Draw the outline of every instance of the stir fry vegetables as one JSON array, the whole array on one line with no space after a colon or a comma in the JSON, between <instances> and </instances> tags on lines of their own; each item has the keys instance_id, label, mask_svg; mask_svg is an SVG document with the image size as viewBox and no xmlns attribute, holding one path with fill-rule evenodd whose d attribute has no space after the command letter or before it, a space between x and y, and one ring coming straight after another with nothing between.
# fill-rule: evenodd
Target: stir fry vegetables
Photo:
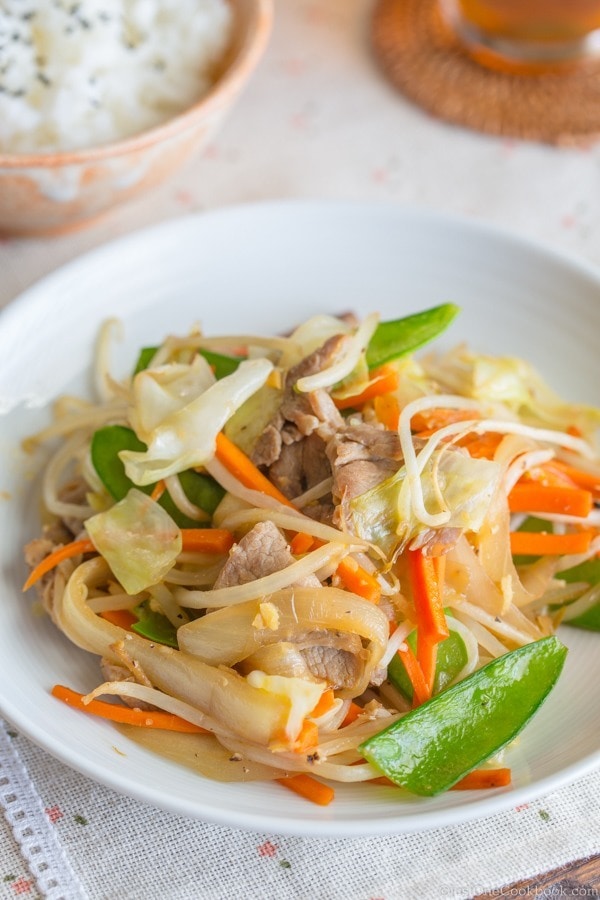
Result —
<instances>
[{"instance_id":1,"label":"stir fry vegetables","mask_svg":"<svg viewBox=\"0 0 600 900\"><path fill-rule=\"evenodd\" d=\"M43 479L43 533L24 548L30 572L25 589L35 585L53 622L75 645L99 657L102 676L88 695L77 685L55 685L53 696L81 711L110 719L155 750L222 780L269 779L321 805L332 801L335 782L365 782L425 795L508 785L511 772L495 758L533 716L558 679L567 651L554 634L560 624L596 631L600 628L600 467L596 442L600 411L560 400L525 361L480 355L463 347L445 352L413 355L450 325L459 310L449 303L385 323L374 312L360 321L351 316L316 315L286 336L188 334L142 349L123 380L106 370L108 327L100 335L96 379L100 396L95 404L67 397L57 403L55 420L27 444L52 446Z\"/></svg>"}]
</instances>

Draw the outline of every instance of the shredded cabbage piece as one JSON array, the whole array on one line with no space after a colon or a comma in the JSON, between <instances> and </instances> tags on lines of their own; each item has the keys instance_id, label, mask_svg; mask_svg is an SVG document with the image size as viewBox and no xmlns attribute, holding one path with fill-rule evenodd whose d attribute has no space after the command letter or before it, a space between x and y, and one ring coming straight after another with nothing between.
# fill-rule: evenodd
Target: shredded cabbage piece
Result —
<instances>
[{"instance_id":1,"label":"shredded cabbage piece","mask_svg":"<svg viewBox=\"0 0 600 900\"><path fill-rule=\"evenodd\" d=\"M497 357L473 352L463 345L441 356L431 356L423 361L425 371L449 389L464 396L490 403L501 403L513 412L526 424L549 427L560 430L575 428L590 441L594 438L600 425L600 410L591 406L564 402L549 386L533 366L523 359L504 356Z\"/></svg>"},{"instance_id":2,"label":"shredded cabbage piece","mask_svg":"<svg viewBox=\"0 0 600 900\"><path fill-rule=\"evenodd\" d=\"M122 451L119 455L124 464L127 476L136 484L142 486L152 484L162 478L202 465L214 456L216 437L232 414L264 384L273 368L273 364L265 359L243 361L236 371L201 390L202 382L199 378L197 393L189 378L190 371L171 383L171 390L159 389L153 376L158 370L147 371L148 378L135 393L131 420L138 437L149 445L147 451ZM157 398L162 402L161 414L156 413L154 404Z\"/></svg>"},{"instance_id":3,"label":"shredded cabbage piece","mask_svg":"<svg viewBox=\"0 0 600 900\"><path fill-rule=\"evenodd\" d=\"M435 514L443 514L444 525L475 533L480 530L493 497L500 484L502 469L498 463L483 459L474 459L460 452L451 450L447 452L438 450L428 461L420 477L424 505ZM388 554L396 547L403 546L431 527L414 512L411 489L404 466L396 473L373 488L350 501L352 525L358 536L379 546ZM443 507L440 503L440 494L443 499Z\"/></svg>"},{"instance_id":4,"label":"shredded cabbage piece","mask_svg":"<svg viewBox=\"0 0 600 900\"><path fill-rule=\"evenodd\" d=\"M181 531L166 511L147 495L136 489L131 489L125 498L106 511L97 514L86 521L86 529L97 550L107 561L113 573L128 594L135 594L161 581L173 565L182 548Z\"/></svg>"}]
</instances>

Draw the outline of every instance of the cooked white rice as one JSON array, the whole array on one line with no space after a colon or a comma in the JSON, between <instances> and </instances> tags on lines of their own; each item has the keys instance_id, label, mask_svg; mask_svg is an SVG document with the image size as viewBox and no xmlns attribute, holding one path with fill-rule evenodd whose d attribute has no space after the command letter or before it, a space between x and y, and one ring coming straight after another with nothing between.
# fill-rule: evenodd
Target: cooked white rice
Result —
<instances>
[{"instance_id":1,"label":"cooked white rice","mask_svg":"<svg viewBox=\"0 0 600 900\"><path fill-rule=\"evenodd\" d=\"M214 66L225 50L230 35L231 11L225 0L47 0L0 0L0 152L24 153L68 150L96 146L136 134L164 121L193 104L209 89Z\"/></svg>"}]
</instances>

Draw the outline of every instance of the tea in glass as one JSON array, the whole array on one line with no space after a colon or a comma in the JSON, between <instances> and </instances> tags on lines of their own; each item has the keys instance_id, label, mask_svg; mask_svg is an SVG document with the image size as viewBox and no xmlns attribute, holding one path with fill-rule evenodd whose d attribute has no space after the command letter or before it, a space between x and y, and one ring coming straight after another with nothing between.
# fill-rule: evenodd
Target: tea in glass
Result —
<instances>
[{"instance_id":1,"label":"tea in glass","mask_svg":"<svg viewBox=\"0 0 600 900\"><path fill-rule=\"evenodd\" d=\"M570 62L600 55L600 0L440 0L443 13L467 48L490 52L506 59L540 64Z\"/></svg>"}]
</instances>

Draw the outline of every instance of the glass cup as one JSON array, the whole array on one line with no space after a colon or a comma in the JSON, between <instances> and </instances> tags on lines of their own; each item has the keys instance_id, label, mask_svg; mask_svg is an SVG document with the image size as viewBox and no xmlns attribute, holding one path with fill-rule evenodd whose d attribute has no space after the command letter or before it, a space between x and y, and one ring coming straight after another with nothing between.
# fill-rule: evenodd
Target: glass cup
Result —
<instances>
[{"instance_id":1,"label":"glass cup","mask_svg":"<svg viewBox=\"0 0 600 900\"><path fill-rule=\"evenodd\" d=\"M493 67L541 69L576 63L593 58L600 58L600 0L439 0L442 14L467 51L480 62Z\"/></svg>"}]
</instances>

